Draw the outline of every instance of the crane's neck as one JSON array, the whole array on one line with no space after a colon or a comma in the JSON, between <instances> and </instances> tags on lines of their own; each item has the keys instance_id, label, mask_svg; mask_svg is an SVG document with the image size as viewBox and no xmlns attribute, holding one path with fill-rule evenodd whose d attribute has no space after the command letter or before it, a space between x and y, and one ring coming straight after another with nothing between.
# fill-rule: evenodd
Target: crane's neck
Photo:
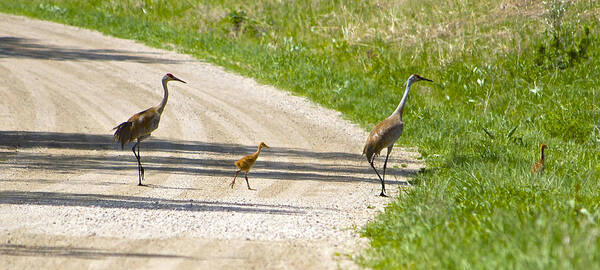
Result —
<instances>
[{"instance_id":1,"label":"crane's neck","mask_svg":"<svg viewBox=\"0 0 600 270\"><path fill-rule=\"evenodd\" d=\"M405 91L403 96L395 111L394 110L393 115L395 114L399 115L400 119L402 119L403 110L407 100L413 81L411 80L410 79L407 83Z\"/></svg>"},{"instance_id":2,"label":"crane's neck","mask_svg":"<svg viewBox=\"0 0 600 270\"><path fill-rule=\"evenodd\" d=\"M162 80L162 85L164 90L164 94L163 98L161 102L158 106L158 109L157 109L160 114L163 112L168 100L168 93L167 80Z\"/></svg>"},{"instance_id":3,"label":"crane's neck","mask_svg":"<svg viewBox=\"0 0 600 270\"><path fill-rule=\"evenodd\" d=\"M256 152L255 152L251 155L253 159L257 159L261 151L261 146L259 146Z\"/></svg>"},{"instance_id":4,"label":"crane's neck","mask_svg":"<svg viewBox=\"0 0 600 270\"><path fill-rule=\"evenodd\" d=\"M543 161L545 161L545 148L541 148L540 160Z\"/></svg>"}]
</instances>

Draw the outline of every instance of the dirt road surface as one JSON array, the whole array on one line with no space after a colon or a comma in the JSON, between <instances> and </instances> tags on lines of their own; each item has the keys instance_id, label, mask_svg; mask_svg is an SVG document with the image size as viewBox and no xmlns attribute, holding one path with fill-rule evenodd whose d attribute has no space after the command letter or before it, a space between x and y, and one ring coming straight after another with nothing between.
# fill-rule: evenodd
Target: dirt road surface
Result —
<instances>
[{"instance_id":1,"label":"dirt road surface","mask_svg":"<svg viewBox=\"0 0 600 270\"><path fill-rule=\"evenodd\" d=\"M356 231L392 200L378 197L380 185L360 155L367 133L342 118L339 113L317 106L307 100L228 72L188 56L150 48L134 42L105 36L97 32L21 17L0 14L0 196L0 269L331 269L356 267L346 254L355 255L365 243ZM161 77L169 71L188 83L170 82L170 97L159 127L141 146L142 161L146 169L145 187L137 186L137 166L129 145L123 150L112 142L112 128L135 113L159 103L162 97ZM389 194L397 195L407 176L423 165L414 159L417 154L396 149L389 167L407 164L406 168L388 170ZM233 162L244 155L254 152L260 140L271 146L262 153L249 177L255 191L248 191L242 177L233 190L228 187L235 170Z\"/></svg>"}]
</instances>

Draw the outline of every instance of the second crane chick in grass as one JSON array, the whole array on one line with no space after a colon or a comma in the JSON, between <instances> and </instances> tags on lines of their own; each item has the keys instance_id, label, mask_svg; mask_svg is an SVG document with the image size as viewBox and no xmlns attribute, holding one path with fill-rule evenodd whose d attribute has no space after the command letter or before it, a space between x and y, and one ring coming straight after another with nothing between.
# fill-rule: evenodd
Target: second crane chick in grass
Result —
<instances>
[{"instance_id":1,"label":"second crane chick in grass","mask_svg":"<svg viewBox=\"0 0 600 270\"><path fill-rule=\"evenodd\" d=\"M531 171L534 174L538 174L536 173L542 174L544 173L545 165L545 155L544 151L547 147L547 145L542 143L541 145L540 143L540 158L537 163L536 163L532 166Z\"/></svg>"},{"instance_id":2,"label":"second crane chick in grass","mask_svg":"<svg viewBox=\"0 0 600 270\"><path fill-rule=\"evenodd\" d=\"M245 172L245 179L247 183L247 186L249 190L255 190L250 187L248 180L248 173L252 167L255 163L260 153L262 148L270 148L263 142L261 142L258 146L258 148L256 152L250 155L245 156L239 160L234 163L235 165L238 169L235 173L234 178L230 185L231 188L233 188L235 183L236 178L241 171Z\"/></svg>"}]
</instances>

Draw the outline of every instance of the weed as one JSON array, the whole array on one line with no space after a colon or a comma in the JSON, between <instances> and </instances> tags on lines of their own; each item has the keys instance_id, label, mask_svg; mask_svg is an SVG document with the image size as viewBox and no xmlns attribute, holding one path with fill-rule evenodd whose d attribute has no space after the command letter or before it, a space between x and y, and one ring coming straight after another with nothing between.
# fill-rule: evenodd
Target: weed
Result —
<instances>
[{"instance_id":1,"label":"weed","mask_svg":"<svg viewBox=\"0 0 600 270\"><path fill-rule=\"evenodd\" d=\"M225 25L230 25L229 32L236 36L243 34L249 35L251 37L258 38L264 33L258 25L257 21L250 18L244 10L240 10L232 9L227 16L222 19L222 23Z\"/></svg>"},{"instance_id":2,"label":"weed","mask_svg":"<svg viewBox=\"0 0 600 270\"><path fill-rule=\"evenodd\" d=\"M540 42L537 46L537 54L535 59L536 65L548 68L553 68L566 69L585 59L591 42L589 26L582 26L581 30L578 25L573 25L573 22L565 23L564 19L572 2L565 0L551 0L543 2L547 10L544 20L547 27L545 31L546 39Z\"/></svg>"}]
</instances>

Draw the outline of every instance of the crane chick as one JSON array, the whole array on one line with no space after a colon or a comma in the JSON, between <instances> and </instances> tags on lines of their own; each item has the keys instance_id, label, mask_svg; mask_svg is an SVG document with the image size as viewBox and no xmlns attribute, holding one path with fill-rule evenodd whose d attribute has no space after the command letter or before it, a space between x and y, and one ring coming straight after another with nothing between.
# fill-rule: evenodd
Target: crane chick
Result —
<instances>
[{"instance_id":1,"label":"crane chick","mask_svg":"<svg viewBox=\"0 0 600 270\"><path fill-rule=\"evenodd\" d=\"M247 186L249 190L255 190L250 187L248 179L248 174L250 170L255 163L260 153L262 148L270 148L264 142L260 142L260 143L256 152L252 154L245 156L239 160L234 163L238 170L235 172L233 181L231 182L230 187L233 188L235 183L236 178L241 171L245 172L245 179L247 183Z\"/></svg>"},{"instance_id":2,"label":"crane chick","mask_svg":"<svg viewBox=\"0 0 600 270\"><path fill-rule=\"evenodd\" d=\"M545 167L545 150L547 147L547 145L543 143L541 144L540 145L540 157L538 161L532 166L531 171L534 174L538 173L543 174Z\"/></svg>"},{"instance_id":3,"label":"crane chick","mask_svg":"<svg viewBox=\"0 0 600 270\"><path fill-rule=\"evenodd\" d=\"M167 103L168 97L168 92L167 83L170 81L177 81L187 83L168 73L162 78L162 84L164 92L163 98L160 104L135 114L112 130L116 130L114 134L114 141L118 141L121 145L123 150L125 144L138 140L133 146L132 150L137 160L138 166L138 176L139 180L138 185L142 186L141 182L144 177L144 169L140 160L140 151L139 146L141 141L149 137L154 130L158 128L161 116ZM135 149L137 145L137 154Z\"/></svg>"}]
</instances>

